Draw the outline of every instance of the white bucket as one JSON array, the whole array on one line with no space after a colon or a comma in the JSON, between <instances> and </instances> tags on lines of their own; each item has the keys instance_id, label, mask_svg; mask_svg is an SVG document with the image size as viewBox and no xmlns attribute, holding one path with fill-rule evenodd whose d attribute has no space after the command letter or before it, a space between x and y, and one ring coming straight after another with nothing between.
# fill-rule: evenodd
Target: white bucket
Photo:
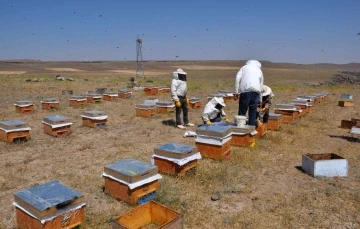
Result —
<instances>
[{"instance_id":1,"label":"white bucket","mask_svg":"<svg viewBox=\"0 0 360 229\"><path fill-rule=\"evenodd\" d=\"M237 126L245 126L246 124L246 118L247 120L246 116L244 116L238 115L234 117L234 122L235 122Z\"/></svg>"}]
</instances>

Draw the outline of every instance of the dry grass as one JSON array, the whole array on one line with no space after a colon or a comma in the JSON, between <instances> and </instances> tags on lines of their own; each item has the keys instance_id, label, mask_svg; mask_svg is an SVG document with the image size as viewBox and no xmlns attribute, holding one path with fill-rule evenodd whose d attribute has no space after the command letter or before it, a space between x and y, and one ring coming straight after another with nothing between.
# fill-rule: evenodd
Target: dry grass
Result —
<instances>
[{"instance_id":1,"label":"dry grass","mask_svg":"<svg viewBox=\"0 0 360 229\"><path fill-rule=\"evenodd\" d=\"M27 72L25 71L0 71L0 75L12 75L23 74Z\"/></svg>"},{"instance_id":2,"label":"dry grass","mask_svg":"<svg viewBox=\"0 0 360 229\"><path fill-rule=\"evenodd\" d=\"M44 69L53 71L62 72L79 72L83 71L83 70L72 68L46 68Z\"/></svg>"},{"instance_id":3,"label":"dry grass","mask_svg":"<svg viewBox=\"0 0 360 229\"><path fill-rule=\"evenodd\" d=\"M185 228L360 228L360 198L360 160L359 143L350 142L341 137L348 134L348 130L338 128L341 120L360 116L359 105L352 108L342 108L337 106L338 97L343 93L353 94L358 104L360 95L360 86L320 87L298 86L297 81L307 82L308 76L294 79L285 71L280 70L268 76L265 72L265 81L274 88L275 103L287 103L298 94L325 91L330 93L328 101L315 107L310 114L292 124L284 125L280 131L268 133L266 138L257 140L256 148L233 148L233 158L227 161L201 160L195 172L181 178L164 175L161 184L158 201L184 214ZM87 228L110 228L112 219L133 207L102 193L103 183L101 176L104 165L125 158L132 158L149 162L155 147L168 142L176 142L195 145L193 138L183 138L184 131L163 124L163 121L174 119L174 114L156 116L148 119L136 117L134 106L147 98L142 91L135 91L133 97L129 99L90 105L85 108L73 108L68 106L68 97L61 94L61 90L74 90L75 94L81 94L100 86L116 90L124 87L129 77L125 76L103 72L101 78L97 75L77 73L75 82L55 82L52 75L40 74L36 76L46 78L47 82L25 83L24 79L32 75L0 77L0 89L2 93L0 100L0 120L20 119L30 123L32 139L26 143L16 144L0 143L0 228L15 228L16 221L14 209L12 205L14 193L34 185L57 179L84 194L88 205L86 216ZM331 152L345 157L349 163L349 176L345 178L313 178L296 168L301 165L301 154ZM189 70L183 69L189 73L188 92L189 96L198 96L205 105L207 95L221 89L232 89L236 71L218 70L211 71ZM62 138L54 138L43 133L41 119L48 114L62 114L71 118L73 123L73 132L70 136ZM108 129L93 129L81 126L80 112L92 109L104 110L109 116ZM31 98L37 106L36 112L28 115L15 114L13 103L16 99ZM57 111L44 111L39 109L41 99L49 96L57 96L61 102L61 109ZM189 111L190 121L200 125L202 109ZM167 76L152 77L155 85L168 84L171 79L171 70ZM226 107L227 114L231 117L237 113L237 102L231 102ZM326 69L308 70L316 78L324 78L326 72L331 70ZM221 200L214 202L209 199L214 192L221 194ZM162 100L170 100L170 94L155 96Z\"/></svg>"}]
</instances>

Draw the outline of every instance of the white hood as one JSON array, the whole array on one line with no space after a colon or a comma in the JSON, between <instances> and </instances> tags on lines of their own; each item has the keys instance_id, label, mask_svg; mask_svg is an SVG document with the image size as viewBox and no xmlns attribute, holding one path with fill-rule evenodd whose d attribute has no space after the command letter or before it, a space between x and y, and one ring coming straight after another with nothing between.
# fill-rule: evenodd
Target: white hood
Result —
<instances>
[{"instance_id":1,"label":"white hood","mask_svg":"<svg viewBox=\"0 0 360 229\"><path fill-rule=\"evenodd\" d=\"M262 67L260 62L256 60L248 60L246 63L246 65L251 65L256 66L261 69L261 67Z\"/></svg>"},{"instance_id":2,"label":"white hood","mask_svg":"<svg viewBox=\"0 0 360 229\"><path fill-rule=\"evenodd\" d=\"M203 121L205 121L205 122L215 118L218 116L219 112L221 112L221 116L226 116L226 113L224 112L224 108L220 110L219 110L214 107L218 104L223 105L221 104L222 102L225 106L223 98L214 97L208 102L204 109L202 117Z\"/></svg>"},{"instance_id":3,"label":"white hood","mask_svg":"<svg viewBox=\"0 0 360 229\"><path fill-rule=\"evenodd\" d=\"M274 95L271 88L265 85L263 85L262 90L261 92L263 97L266 96L270 95L270 97L273 97Z\"/></svg>"}]
</instances>

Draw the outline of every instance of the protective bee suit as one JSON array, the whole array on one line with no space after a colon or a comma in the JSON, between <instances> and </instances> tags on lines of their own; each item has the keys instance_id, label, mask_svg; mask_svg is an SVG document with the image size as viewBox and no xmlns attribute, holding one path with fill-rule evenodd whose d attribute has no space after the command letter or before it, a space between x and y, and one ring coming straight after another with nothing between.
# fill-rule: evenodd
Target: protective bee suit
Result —
<instances>
[{"instance_id":1,"label":"protective bee suit","mask_svg":"<svg viewBox=\"0 0 360 229\"><path fill-rule=\"evenodd\" d=\"M259 104L259 110L257 113L257 119L261 119L260 118L262 115L263 123L268 123L269 115L269 110L272 103L272 98L273 100L274 95L271 88L265 85L263 85L261 94L262 98L262 102L263 103Z\"/></svg>"},{"instance_id":2,"label":"protective bee suit","mask_svg":"<svg viewBox=\"0 0 360 229\"><path fill-rule=\"evenodd\" d=\"M204 123L209 124L213 123L214 122L219 122L223 119L221 118L226 116L226 114L223 108L224 107L226 106L224 102L223 98L214 97L208 102L204 109L202 116Z\"/></svg>"},{"instance_id":3,"label":"protective bee suit","mask_svg":"<svg viewBox=\"0 0 360 229\"><path fill-rule=\"evenodd\" d=\"M189 124L188 115L187 97L186 99L187 91L187 82L186 84L187 78L186 80L187 73L185 72L181 69L177 69L173 74L173 78L171 84L171 96L175 103L176 117L176 126L179 128L184 129L186 125L187 126L194 126L194 124L190 123ZM181 117L181 112L183 112L183 123L182 121L180 115Z\"/></svg>"}]
</instances>

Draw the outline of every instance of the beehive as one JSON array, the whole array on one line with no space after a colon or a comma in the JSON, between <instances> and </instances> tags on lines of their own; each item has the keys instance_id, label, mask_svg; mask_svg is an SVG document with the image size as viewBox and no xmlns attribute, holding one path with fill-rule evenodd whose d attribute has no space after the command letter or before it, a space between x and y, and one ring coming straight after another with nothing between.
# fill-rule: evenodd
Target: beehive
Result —
<instances>
[{"instance_id":1,"label":"beehive","mask_svg":"<svg viewBox=\"0 0 360 229\"><path fill-rule=\"evenodd\" d=\"M49 110L54 109L58 109L60 108L60 104L58 99L54 98L47 98L42 101L41 100L42 108L42 109Z\"/></svg>"},{"instance_id":2,"label":"beehive","mask_svg":"<svg viewBox=\"0 0 360 229\"><path fill-rule=\"evenodd\" d=\"M338 105L341 107L354 107L355 103L353 100L342 100L338 102Z\"/></svg>"},{"instance_id":3,"label":"beehive","mask_svg":"<svg viewBox=\"0 0 360 229\"><path fill-rule=\"evenodd\" d=\"M305 95L298 95L296 99L297 100L301 100L306 101L308 102L310 106L314 106L315 104L314 98L316 97L312 97Z\"/></svg>"},{"instance_id":4,"label":"beehive","mask_svg":"<svg viewBox=\"0 0 360 229\"><path fill-rule=\"evenodd\" d=\"M183 229L183 218L181 214L161 204L154 201L150 201L146 203L139 206L120 216L115 218L112 224L112 229L133 229L144 228L165 229Z\"/></svg>"},{"instance_id":5,"label":"beehive","mask_svg":"<svg viewBox=\"0 0 360 229\"><path fill-rule=\"evenodd\" d=\"M230 129L232 134L231 145L236 146L242 146L247 147L253 145L255 142L255 137L258 133L255 128L255 126L247 125L241 126L237 126L233 123L231 123L228 125L232 128ZM264 135L266 133L260 133Z\"/></svg>"},{"instance_id":6,"label":"beehive","mask_svg":"<svg viewBox=\"0 0 360 229\"><path fill-rule=\"evenodd\" d=\"M112 101L116 99L117 97L118 99L118 93L112 92L104 92L103 95L103 100L110 101Z\"/></svg>"},{"instance_id":7,"label":"beehive","mask_svg":"<svg viewBox=\"0 0 360 229\"><path fill-rule=\"evenodd\" d=\"M1 121L0 124L0 140L6 141L9 142L13 142L19 140L29 140L30 138L30 132L31 128L28 125L28 124L22 121L18 120L11 120L7 121Z\"/></svg>"},{"instance_id":8,"label":"beehive","mask_svg":"<svg viewBox=\"0 0 360 229\"><path fill-rule=\"evenodd\" d=\"M32 101L28 100L18 100L20 101L16 101L14 105L15 105L16 112L21 113L30 113L34 111L34 103L33 105Z\"/></svg>"},{"instance_id":9,"label":"beehive","mask_svg":"<svg viewBox=\"0 0 360 229\"><path fill-rule=\"evenodd\" d=\"M282 114L282 123L290 123L294 121L296 119L300 117L300 115L301 109L298 107L292 104L276 104L275 107L275 113L278 114Z\"/></svg>"},{"instance_id":10,"label":"beehive","mask_svg":"<svg viewBox=\"0 0 360 229\"><path fill-rule=\"evenodd\" d=\"M343 128L350 129L355 126L356 127L360 127L360 119L358 118L353 118L350 120L342 120L341 123L341 127Z\"/></svg>"},{"instance_id":11,"label":"beehive","mask_svg":"<svg viewBox=\"0 0 360 229\"><path fill-rule=\"evenodd\" d=\"M260 123L260 125L258 125L256 129L257 133L255 136L256 137L262 138L266 135L268 130L267 125L267 123Z\"/></svg>"},{"instance_id":12,"label":"beehive","mask_svg":"<svg viewBox=\"0 0 360 229\"><path fill-rule=\"evenodd\" d=\"M124 201L130 204L141 204L151 200L155 199L157 190L159 186L159 182L158 180L162 178L158 173L158 167L144 162L143 162L132 159L125 159L105 166L103 175L105 182L105 192L117 199Z\"/></svg>"},{"instance_id":13,"label":"beehive","mask_svg":"<svg viewBox=\"0 0 360 229\"><path fill-rule=\"evenodd\" d=\"M130 98L132 95L132 91L125 89L120 89L118 92L118 97L124 99Z\"/></svg>"},{"instance_id":14,"label":"beehive","mask_svg":"<svg viewBox=\"0 0 360 229\"><path fill-rule=\"evenodd\" d=\"M74 96L70 97L69 101L69 105L72 106L78 107L85 106L87 104L87 100L85 96Z\"/></svg>"},{"instance_id":15,"label":"beehive","mask_svg":"<svg viewBox=\"0 0 360 229\"><path fill-rule=\"evenodd\" d=\"M303 112L304 115L311 112L311 103L306 101L307 100L292 100L291 103L292 104L296 106L300 107Z\"/></svg>"},{"instance_id":16,"label":"beehive","mask_svg":"<svg viewBox=\"0 0 360 229\"><path fill-rule=\"evenodd\" d=\"M232 140L231 142L232 136L231 127L227 126L215 125L202 125L196 129L197 136L195 139L197 149L201 154L204 157L215 159L229 159L231 156L231 148Z\"/></svg>"},{"instance_id":17,"label":"beehive","mask_svg":"<svg viewBox=\"0 0 360 229\"><path fill-rule=\"evenodd\" d=\"M89 93L86 95L86 99L87 103L101 103L102 99L102 95L100 94L93 93Z\"/></svg>"},{"instance_id":18,"label":"beehive","mask_svg":"<svg viewBox=\"0 0 360 229\"><path fill-rule=\"evenodd\" d=\"M82 125L87 126L94 128L98 127L101 128L105 128L106 126L108 116L103 113L105 112L101 111L95 110L92 110L88 111L84 111L81 116L82 118Z\"/></svg>"},{"instance_id":19,"label":"beehive","mask_svg":"<svg viewBox=\"0 0 360 229\"><path fill-rule=\"evenodd\" d=\"M174 112L175 108L175 106L174 102L170 101L158 101L160 102L156 102L157 112L158 113L165 114L169 113Z\"/></svg>"},{"instance_id":20,"label":"beehive","mask_svg":"<svg viewBox=\"0 0 360 229\"><path fill-rule=\"evenodd\" d=\"M190 97L189 99L188 108L196 109L201 108L201 102L199 98L195 97Z\"/></svg>"},{"instance_id":21,"label":"beehive","mask_svg":"<svg viewBox=\"0 0 360 229\"><path fill-rule=\"evenodd\" d=\"M348 170L348 164L347 160L340 156L332 153L325 153L323 154L310 154L302 155L302 169L306 172L315 177L318 176L330 177L339 176L347 176Z\"/></svg>"},{"instance_id":22,"label":"beehive","mask_svg":"<svg viewBox=\"0 0 360 229\"><path fill-rule=\"evenodd\" d=\"M282 124L282 119L283 115L282 114L270 113L269 112L269 117L267 125L267 129L270 130L275 130L275 131L279 130Z\"/></svg>"},{"instance_id":23,"label":"beehive","mask_svg":"<svg viewBox=\"0 0 360 229\"><path fill-rule=\"evenodd\" d=\"M147 87L143 87L145 88L143 89L145 94L149 96L150 95L154 95L158 94L159 90L158 90L159 88L158 87L148 86Z\"/></svg>"},{"instance_id":24,"label":"beehive","mask_svg":"<svg viewBox=\"0 0 360 229\"><path fill-rule=\"evenodd\" d=\"M157 113L157 109L155 105L147 104L140 104L135 106L136 114L136 116L145 117L149 117L156 114Z\"/></svg>"},{"instance_id":25,"label":"beehive","mask_svg":"<svg viewBox=\"0 0 360 229\"><path fill-rule=\"evenodd\" d=\"M66 136L70 134L71 132L71 127L72 123L70 122L69 118L66 117L61 115L51 115L43 118L43 122L42 120L44 132L50 135L57 137Z\"/></svg>"},{"instance_id":26,"label":"beehive","mask_svg":"<svg viewBox=\"0 0 360 229\"><path fill-rule=\"evenodd\" d=\"M64 185L58 181L53 181L32 187L14 194L15 200L13 204L16 210L17 226L22 229L63 229L61 228L74 229L83 228L85 220L85 207L86 205L84 195Z\"/></svg>"},{"instance_id":27,"label":"beehive","mask_svg":"<svg viewBox=\"0 0 360 229\"><path fill-rule=\"evenodd\" d=\"M158 168L159 172L171 174L175 174L180 176L184 175L187 171L196 167L197 165L198 159L201 159L201 153L197 152L195 147L183 144L175 143L167 143L154 149L154 153L152 157L152 161Z\"/></svg>"},{"instance_id":28,"label":"beehive","mask_svg":"<svg viewBox=\"0 0 360 229\"><path fill-rule=\"evenodd\" d=\"M219 90L218 92L219 94L223 94L225 96L223 97L225 102L229 102L233 101L235 92L231 90Z\"/></svg>"},{"instance_id":29,"label":"beehive","mask_svg":"<svg viewBox=\"0 0 360 229\"><path fill-rule=\"evenodd\" d=\"M218 94L209 94L207 97L208 101L209 101L213 98L215 97L224 98L224 94L216 93ZM225 99L224 100L225 102Z\"/></svg>"},{"instance_id":30,"label":"beehive","mask_svg":"<svg viewBox=\"0 0 360 229\"><path fill-rule=\"evenodd\" d=\"M165 94L170 92L170 87L168 86L162 86L158 87L158 93L161 94Z\"/></svg>"}]
</instances>

